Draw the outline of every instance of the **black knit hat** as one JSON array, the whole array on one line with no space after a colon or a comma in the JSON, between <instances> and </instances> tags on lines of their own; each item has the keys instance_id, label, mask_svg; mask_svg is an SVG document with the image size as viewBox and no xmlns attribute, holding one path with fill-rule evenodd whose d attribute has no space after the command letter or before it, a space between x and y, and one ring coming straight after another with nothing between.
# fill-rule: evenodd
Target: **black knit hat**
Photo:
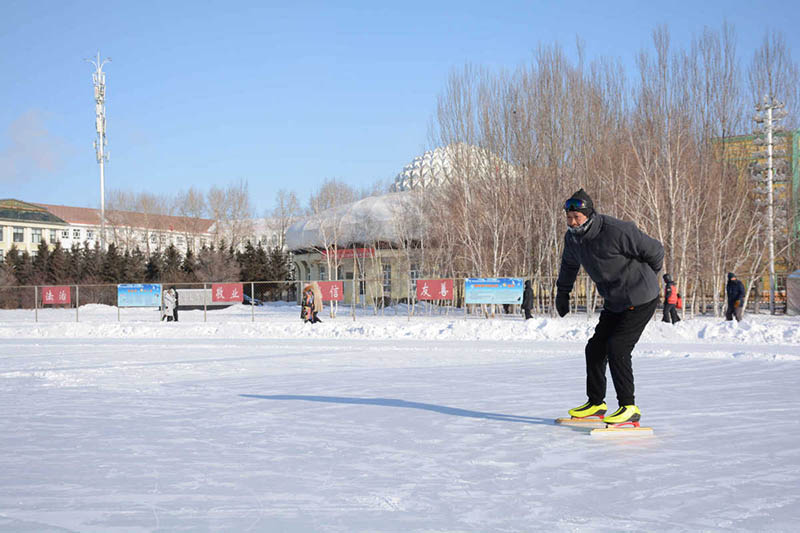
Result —
<instances>
[{"instance_id":1,"label":"black knit hat","mask_svg":"<svg viewBox=\"0 0 800 533\"><path fill-rule=\"evenodd\" d=\"M736 276L735 273L731 272L730 271L727 275L728 280L730 280L737 277Z\"/></svg>"},{"instance_id":2,"label":"black knit hat","mask_svg":"<svg viewBox=\"0 0 800 533\"><path fill-rule=\"evenodd\" d=\"M670 275L665 273L663 276L663 279L665 283L668 283L672 281Z\"/></svg>"},{"instance_id":3,"label":"black knit hat","mask_svg":"<svg viewBox=\"0 0 800 533\"><path fill-rule=\"evenodd\" d=\"M565 211L573 211L580 212L589 218L594 212L593 203L591 197L581 188L572 195L565 203Z\"/></svg>"}]
</instances>

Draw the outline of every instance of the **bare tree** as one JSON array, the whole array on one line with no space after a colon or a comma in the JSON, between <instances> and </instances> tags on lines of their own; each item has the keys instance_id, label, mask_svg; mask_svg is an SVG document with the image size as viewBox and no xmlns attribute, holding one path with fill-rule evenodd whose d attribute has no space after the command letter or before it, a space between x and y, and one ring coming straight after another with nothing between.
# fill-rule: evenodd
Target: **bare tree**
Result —
<instances>
[{"instance_id":1,"label":"bare tree","mask_svg":"<svg viewBox=\"0 0 800 533\"><path fill-rule=\"evenodd\" d=\"M275 206L271 214L271 218L276 222L279 239L278 246L282 249L285 245L286 230L301 216L301 210L299 201L295 193L291 191L281 190L277 191Z\"/></svg>"},{"instance_id":2,"label":"bare tree","mask_svg":"<svg viewBox=\"0 0 800 533\"><path fill-rule=\"evenodd\" d=\"M253 235L252 212L247 183L244 179L230 185L224 189L213 186L207 194L207 203L209 214L215 222L214 239L218 243L223 240L235 249L243 245L248 236Z\"/></svg>"},{"instance_id":3,"label":"bare tree","mask_svg":"<svg viewBox=\"0 0 800 533\"><path fill-rule=\"evenodd\" d=\"M197 235L204 233L207 229L206 222L202 219L206 218L207 210L205 195L194 187L190 187L188 190L178 193L175 200L175 213L184 218L183 232L189 250L195 250L195 240Z\"/></svg>"}]
</instances>

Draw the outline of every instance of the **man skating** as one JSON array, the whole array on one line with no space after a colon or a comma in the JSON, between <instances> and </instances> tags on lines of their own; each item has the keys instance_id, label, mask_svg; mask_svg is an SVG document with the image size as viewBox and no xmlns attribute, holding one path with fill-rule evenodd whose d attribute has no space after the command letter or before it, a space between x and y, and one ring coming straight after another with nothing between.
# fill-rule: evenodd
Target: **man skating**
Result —
<instances>
[{"instance_id":1,"label":"man skating","mask_svg":"<svg viewBox=\"0 0 800 533\"><path fill-rule=\"evenodd\" d=\"M603 421L608 424L638 422L642 414L635 404L631 352L657 307L660 290L657 275L663 265L664 249L660 242L646 235L632 223L596 213L591 197L581 188L564 203L568 227L557 284L556 308L561 318L569 312L569 297L581 265L595 283L599 294L604 298L604 305L593 336L585 347L588 402L569 411L572 417L604 416ZM605 368L609 365L620 408L607 416Z\"/></svg>"}]
</instances>

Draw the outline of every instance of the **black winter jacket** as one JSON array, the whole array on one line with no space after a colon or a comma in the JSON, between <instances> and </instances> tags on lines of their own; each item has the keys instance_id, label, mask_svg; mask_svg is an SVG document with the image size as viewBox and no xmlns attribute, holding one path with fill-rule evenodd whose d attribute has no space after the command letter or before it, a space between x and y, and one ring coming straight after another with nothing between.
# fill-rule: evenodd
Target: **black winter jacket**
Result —
<instances>
[{"instance_id":1,"label":"black winter jacket","mask_svg":"<svg viewBox=\"0 0 800 533\"><path fill-rule=\"evenodd\" d=\"M522 309L526 309L531 310L533 307L533 292L529 282L526 282L525 287L523 293L523 298L521 306Z\"/></svg>"},{"instance_id":2,"label":"black winter jacket","mask_svg":"<svg viewBox=\"0 0 800 533\"><path fill-rule=\"evenodd\" d=\"M726 287L727 296L729 304L732 305L736 300L743 301L745 294L745 290L744 286L740 280L736 279L732 279L727 282Z\"/></svg>"},{"instance_id":3,"label":"black winter jacket","mask_svg":"<svg viewBox=\"0 0 800 533\"><path fill-rule=\"evenodd\" d=\"M632 306L637 306L651 301L659 297L660 290L657 275L663 266L664 249L659 241L646 235L634 224L606 215L595 214L589 228L583 236L577 237L567 230L557 286L558 291L571 292L581 265L596 285L598 292L604 299L604 308L612 312L620 312Z\"/></svg>"}]
</instances>

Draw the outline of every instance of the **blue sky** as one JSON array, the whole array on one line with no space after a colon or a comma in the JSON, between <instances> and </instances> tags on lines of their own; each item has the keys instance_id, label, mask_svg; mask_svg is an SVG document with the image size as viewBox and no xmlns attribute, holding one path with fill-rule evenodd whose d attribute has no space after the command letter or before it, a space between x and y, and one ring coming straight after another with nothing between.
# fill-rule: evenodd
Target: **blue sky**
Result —
<instances>
[{"instance_id":1,"label":"blue sky","mask_svg":"<svg viewBox=\"0 0 800 533\"><path fill-rule=\"evenodd\" d=\"M106 189L173 195L192 186L201 190L247 180L257 216L272 208L278 189L293 190L303 202L327 178L337 178L357 188L392 179L406 164L429 147L429 127L438 97L450 72L468 63L509 70L527 62L538 45L559 43L572 54L577 35L586 43L588 59L604 56L618 58L631 70L637 52L650 47L653 28L666 23L676 47L683 47L706 26L719 30L725 19L737 29L739 59L746 65L768 28L783 32L795 60L800 60L800 1L558 1L300 2L289 8L290 2L76 2L3 0L0 10L0 198L90 207L99 207L99 172L93 151L94 119L90 64L82 61L98 53L113 60L106 66L108 131L111 159L106 172Z\"/></svg>"}]
</instances>

